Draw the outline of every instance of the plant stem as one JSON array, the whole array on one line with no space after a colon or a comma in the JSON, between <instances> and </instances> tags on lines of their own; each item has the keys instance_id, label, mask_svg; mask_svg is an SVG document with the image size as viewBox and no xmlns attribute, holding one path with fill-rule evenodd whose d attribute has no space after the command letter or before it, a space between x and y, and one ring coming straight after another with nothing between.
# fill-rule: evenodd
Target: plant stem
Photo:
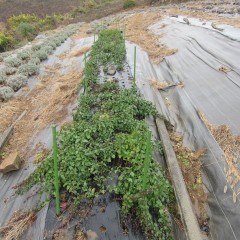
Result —
<instances>
[{"instance_id":1,"label":"plant stem","mask_svg":"<svg viewBox=\"0 0 240 240\"><path fill-rule=\"evenodd\" d=\"M57 155L58 153L56 136L57 136L56 130L56 126L53 126L52 129L53 145L53 149L54 165L54 170L55 186L56 203L56 215L59 215L60 213L60 205L59 188L59 183L58 166L58 162Z\"/></svg>"},{"instance_id":2,"label":"plant stem","mask_svg":"<svg viewBox=\"0 0 240 240\"><path fill-rule=\"evenodd\" d=\"M134 80L133 78L134 82L134 87L136 84L136 45L134 48Z\"/></svg>"},{"instance_id":3,"label":"plant stem","mask_svg":"<svg viewBox=\"0 0 240 240\"><path fill-rule=\"evenodd\" d=\"M147 186L147 182L149 175L148 177L149 173L149 167L151 155L151 133L149 132L147 136L147 140L145 156L144 166L143 181L143 190L146 190Z\"/></svg>"}]
</instances>

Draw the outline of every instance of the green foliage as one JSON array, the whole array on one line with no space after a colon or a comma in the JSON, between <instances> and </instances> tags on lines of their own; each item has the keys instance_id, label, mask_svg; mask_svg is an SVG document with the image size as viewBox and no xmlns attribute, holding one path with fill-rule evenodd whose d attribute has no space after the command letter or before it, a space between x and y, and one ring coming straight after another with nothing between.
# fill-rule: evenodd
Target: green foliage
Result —
<instances>
[{"instance_id":1,"label":"green foliage","mask_svg":"<svg viewBox=\"0 0 240 240\"><path fill-rule=\"evenodd\" d=\"M2 86L4 87L0 87L0 101L6 101L13 97L14 96L14 92L12 88L8 86Z\"/></svg>"},{"instance_id":2,"label":"green foliage","mask_svg":"<svg viewBox=\"0 0 240 240\"><path fill-rule=\"evenodd\" d=\"M6 34L0 31L0 52L5 50L7 49L9 45L11 45L12 42L12 38Z\"/></svg>"},{"instance_id":3,"label":"green foliage","mask_svg":"<svg viewBox=\"0 0 240 240\"><path fill-rule=\"evenodd\" d=\"M53 16L46 16L45 18L41 19L39 19L38 24L38 28L42 31L53 29L55 26L56 28L57 22L57 18L54 14Z\"/></svg>"},{"instance_id":4,"label":"green foliage","mask_svg":"<svg viewBox=\"0 0 240 240\"><path fill-rule=\"evenodd\" d=\"M8 52L2 52L4 53L0 53L0 62L4 61L4 59L8 57L9 55L10 57L10 53Z\"/></svg>"},{"instance_id":5,"label":"green foliage","mask_svg":"<svg viewBox=\"0 0 240 240\"><path fill-rule=\"evenodd\" d=\"M125 9L130 8L136 6L136 4L135 0L125 0L124 3L123 8Z\"/></svg>"},{"instance_id":6,"label":"green foliage","mask_svg":"<svg viewBox=\"0 0 240 240\"><path fill-rule=\"evenodd\" d=\"M125 49L121 32L114 30L101 32L99 39L93 48L85 70L85 77L88 81L88 89L87 94L80 97L80 103L72 124L62 128L59 134L58 152L60 187L68 192L72 197L77 206L83 198L91 200L107 191L113 194L119 194L122 199L122 213L125 218L132 208L136 209L142 226L146 230L146 235L152 239L171 239L168 218L168 207L172 200L173 191L171 186L165 177L160 167L152 157L154 147L154 143L148 141L150 133L144 118L148 116L159 116L153 105L140 97L135 89L122 89L115 83L97 84L98 66L110 62L121 65L125 58ZM42 191L54 195L53 156L49 155L39 166L36 170L19 189L20 192L25 192L33 186L38 185ZM107 181L114 171L118 177L118 186L108 186ZM147 167L144 175L143 168L144 162ZM146 148L149 150L147 155ZM153 217L151 212L155 213Z\"/></svg>"},{"instance_id":7,"label":"green foliage","mask_svg":"<svg viewBox=\"0 0 240 240\"><path fill-rule=\"evenodd\" d=\"M22 63L21 59L20 59L16 57L9 57L5 59L4 58L4 62L9 66L13 67L17 67L21 65Z\"/></svg>"},{"instance_id":8,"label":"green foliage","mask_svg":"<svg viewBox=\"0 0 240 240\"><path fill-rule=\"evenodd\" d=\"M41 49L33 53L33 58L37 58L41 60L39 61L43 61L47 59L48 59L48 53L44 50Z\"/></svg>"},{"instance_id":9,"label":"green foliage","mask_svg":"<svg viewBox=\"0 0 240 240\"><path fill-rule=\"evenodd\" d=\"M43 44L40 49L39 51L44 52L46 52L49 56L53 51L54 50L52 46Z\"/></svg>"},{"instance_id":10,"label":"green foliage","mask_svg":"<svg viewBox=\"0 0 240 240\"><path fill-rule=\"evenodd\" d=\"M13 16L8 19L8 24L11 29L16 30L21 23L27 23L31 24L36 23L39 21L39 18L34 15L26 14L21 14L17 16Z\"/></svg>"},{"instance_id":11,"label":"green foliage","mask_svg":"<svg viewBox=\"0 0 240 240\"><path fill-rule=\"evenodd\" d=\"M30 64L39 65L41 62L39 58L37 57L32 57L29 61L28 63Z\"/></svg>"},{"instance_id":12,"label":"green foliage","mask_svg":"<svg viewBox=\"0 0 240 240\"><path fill-rule=\"evenodd\" d=\"M36 65L31 63L26 63L28 64L22 64L24 65L20 66L18 72L23 75L26 76L30 76L38 74L39 70L39 66Z\"/></svg>"},{"instance_id":13,"label":"green foliage","mask_svg":"<svg viewBox=\"0 0 240 240\"><path fill-rule=\"evenodd\" d=\"M17 68L11 67L7 67L5 68L5 72L7 75L11 75L14 74L17 70Z\"/></svg>"},{"instance_id":14,"label":"green foliage","mask_svg":"<svg viewBox=\"0 0 240 240\"><path fill-rule=\"evenodd\" d=\"M33 37L36 33L36 30L34 26L30 23L25 22L21 22L18 26L16 30L19 34L20 33L23 38Z\"/></svg>"},{"instance_id":15,"label":"green foliage","mask_svg":"<svg viewBox=\"0 0 240 240\"><path fill-rule=\"evenodd\" d=\"M7 78L6 71L4 70L0 70L0 84L6 83L5 82Z\"/></svg>"},{"instance_id":16,"label":"green foliage","mask_svg":"<svg viewBox=\"0 0 240 240\"><path fill-rule=\"evenodd\" d=\"M6 85L10 87L15 91L17 91L21 88L27 84L27 77L23 75L20 74L20 75L13 76L7 79L6 81Z\"/></svg>"},{"instance_id":17,"label":"green foliage","mask_svg":"<svg viewBox=\"0 0 240 240\"><path fill-rule=\"evenodd\" d=\"M41 46L41 44L35 44L37 45L33 45L31 49L33 50L31 51L36 51L40 50Z\"/></svg>"},{"instance_id":18,"label":"green foliage","mask_svg":"<svg viewBox=\"0 0 240 240\"><path fill-rule=\"evenodd\" d=\"M17 53L17 58L21 59L22 60L29 60L31 56L32 52L31 50L27 49L25 50L23 50Z\"/></svg>"}]
</instances>

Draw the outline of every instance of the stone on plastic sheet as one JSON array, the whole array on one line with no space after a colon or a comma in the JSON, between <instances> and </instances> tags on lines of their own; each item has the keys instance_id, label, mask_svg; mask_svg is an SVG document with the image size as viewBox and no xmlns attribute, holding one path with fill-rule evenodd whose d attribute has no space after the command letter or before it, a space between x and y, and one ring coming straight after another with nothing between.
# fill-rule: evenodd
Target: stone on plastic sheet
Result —
<instances>
[{"instance_id":1,"label":"stone on plastic sheet","mask_svg":"<svg viewBox=\"0 0 240 240\"><path fill-rule=\"evenodd\" d=\"M115 75L116 71L116 66L112 65L109 65L108 67L107 74L110 75Z\"/></svg>"},{"instance_id":2,"label":"stone on plastic sheet","mask_svg":"<svg viewBox=\"0 0 240 240\"><path fill-rule=\"evenodd\" d=\"M15 153L11 153L8 157L4 159L0 165L0 172L4 173L4 174L9 172L19 170L21 166L22 161L17 152L13 152Z\"/></svg>"}]
</instances>

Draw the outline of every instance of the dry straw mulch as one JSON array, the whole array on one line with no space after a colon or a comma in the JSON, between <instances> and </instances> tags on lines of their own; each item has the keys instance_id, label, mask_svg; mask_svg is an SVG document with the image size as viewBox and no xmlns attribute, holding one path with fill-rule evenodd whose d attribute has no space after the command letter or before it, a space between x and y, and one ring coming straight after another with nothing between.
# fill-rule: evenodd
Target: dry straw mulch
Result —
<instances>
[{"instance_id":1,"label":"dry straw mulch","mask_svg":"<svg viewBox=\"0 0 240 240\"><path fill-rule=\"evenodd\" d=\"M223 187L223 191L226 193L228 189L228 183L229 185L233 191L233 202L235 203L240 192L239 184L240 180L240 171L238 165L239 165L240 155L240 136L237 136L233 134L231 130L227 125L223 125L217 126L213 124L211 124L204 114L200 112L198 114L211 133L222 150L223 151L226 162L224 169L225 175L226 173L227 184Z\"/></svg>"},{"instance_id":2,"label":"dry straw mulch","mask_svg":"<svg viewBox=\"0 0 240 240\"><path fill-rule=\"evenodd\" d=\"M16 211L6 225L2 227L0 227L0 234L4 237L1 239L8 240L19 240L22 235L35 221L37 217L35 212L32 211L24 213L20 211Z\"/></svg>"},{"instance_id":3,"label":"dry straw mulch","mask_svg":"<svg viewBox=\"0 0 240 240\"><path fill-rule=\"evenodd\" d=\"M183 174L183 176L193 207L194 211L196 215L198 221L200 225L207 223L207 213L205 207L207 200L207 193L204 191L202 177L202 163L200 157L204 155L206 150L204 149L200 149L196 151L193 151L183 146L183 138L178 135L172 131L170 133L170 138L173 143L174 150Z\"/></svg>"},{"instance_id":4,"label":"dry straw mulch","mask_svg":"<svg viewBox=\"0 0 240 240\"><path fill-rule=\"evenodd\" d=\"M5 149L6 156L13 151L17 151L23 159L29 156L31 153L28 148L32 145L31 140L37 133L53 124L63 124L69 113L68 107L76 100L76 95L78 87L83 75L81 70L73 68L67 73L61 73L61 66L56 65L51 67L47 67L47 74L43 77L39 77L39 82L36 87L25 95L11 100L5 103L1 103L0 108L0 132L4 130L11 125L14 124L14 131L13 135ZM25 113L20 120L16 121L16 120L23 112Z\"/></svg>"},{"instance_id":5,"label":"dry straw mulch","mask_svg":"<svg viewBox=\"0 0 240 240\"><path fill-rule=\"evenodd\" d=\"M153 63L158 63L162 61L165 57L173 54L177 52L177 49L173 49L169 48L165 45L160 43L159 38L162 36L156 35L148 29L149 26L154 24L162 19L161 13L157 12L151 12L147 11L145 12L137 13L130 16L122 20L118 23L113 24L113 28L119 25L122 27L126 24L126 38L132 42L137 44L147 52L150 58Z\"/></svg>"}]
</instances>

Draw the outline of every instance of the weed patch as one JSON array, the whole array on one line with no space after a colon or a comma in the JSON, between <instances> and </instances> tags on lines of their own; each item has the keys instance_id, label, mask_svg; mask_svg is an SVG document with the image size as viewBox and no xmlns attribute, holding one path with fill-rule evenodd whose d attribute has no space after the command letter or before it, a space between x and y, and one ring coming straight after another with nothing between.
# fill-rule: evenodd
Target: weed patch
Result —
<instances>
[{"instance_id":1,"label":"weed patch","mask_svg":"<svg viewBox=\"0 0 240 240\"><path fill-rule=\"evenodd\" d=\"M66 126L61 129L58 140L59 148L59 175L61 188L69 193L74 202L76 207L80 205L82 200L87 199L91 201L96 197L108 192L115 196L121 201L121 212L124 218L127 218L132 209L136 209L136 215L147 236L153 239L171 239L171 234L168 207L173 200L173 189L158 164L153 158L153 151L155 147L155 143L151 141L151 135L145 120L146 116L159 116L153 105L140 97L135 89L122 89L115 83L98 84L98 72L99 66L105 66L110 63L115 64L121 71L125 55L124 41L120 31L114 30L105 31L101 33L90 54L90 58L85 67L85 81L87 85L86 94L79 98L80 103L71 125ZM36 170L19 188L19 192L25 192L36 184L40 187L42 192L47 192L52 196L54 192L53 169L53 156L49 155L39 166ZM116 187L108 183L114 179L113 175L119 179Z\"/></svg>"}]
</instances>

